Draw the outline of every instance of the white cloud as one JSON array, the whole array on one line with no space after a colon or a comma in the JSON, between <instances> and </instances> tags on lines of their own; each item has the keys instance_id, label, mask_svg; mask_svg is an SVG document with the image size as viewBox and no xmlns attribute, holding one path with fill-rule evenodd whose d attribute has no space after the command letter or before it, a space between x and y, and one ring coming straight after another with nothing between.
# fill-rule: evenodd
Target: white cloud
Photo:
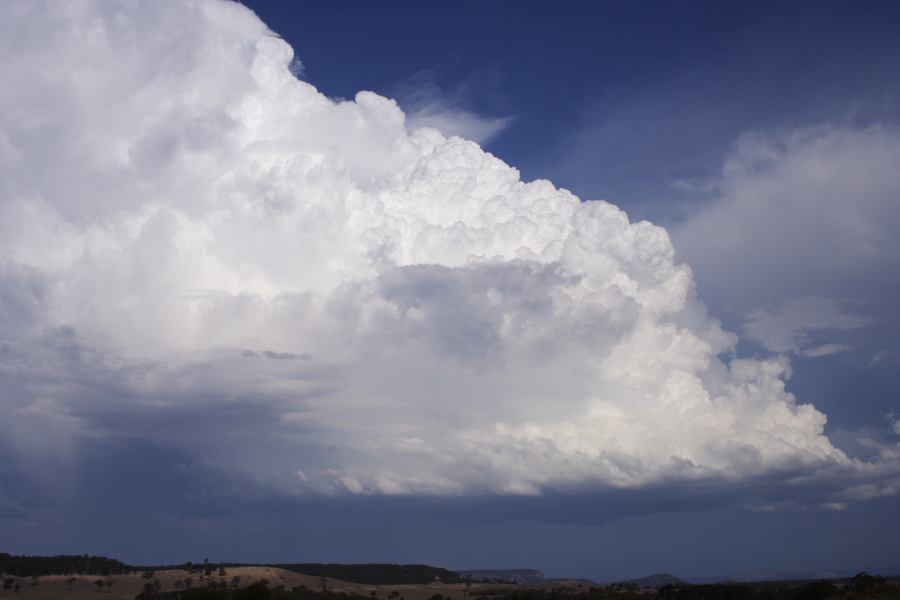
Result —
<instances>
[{"instance_id":1,"label":"white cloud","mask_svg":"<svg viewBox=\"0 0 900 600\"><path fill-rule=\"evenodd\" d=\"M723 480L876 469L849 458L824 437L825 415L784 391L785 360L727 360L736 339L707 317L694 292L690 268L676 262L667 231L646 222L630 223L623 211L603 201L586 203L545 181L522 183L516 170L467 141L412 127L395 102L366 91L352 101L333 102L291 74L292 50L240 4L199 0L182 3L11 4L0 27L5 85L0 90L0 138L11 161L0 162L0 338L0 394L7 415L0 427L9 455L28 462L34 445L12 431L50 411L65 417L46 422L66 444L85 436L147 439L192 458L180 471L198 479L232 476L246 484L289 494L530 494L595 486L634 487L676 481Z\"/></svg>"}]
</instances>

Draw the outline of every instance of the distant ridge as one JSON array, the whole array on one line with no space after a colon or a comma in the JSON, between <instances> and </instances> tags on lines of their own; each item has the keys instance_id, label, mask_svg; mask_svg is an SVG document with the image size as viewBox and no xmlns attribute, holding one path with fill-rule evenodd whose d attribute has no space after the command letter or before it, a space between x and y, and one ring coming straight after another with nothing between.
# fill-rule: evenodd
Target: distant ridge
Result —
<instances>
[{"instance_id":1,"label":"distant ridge","mask_svg":"<svg viewBox=\"0 0 900 600\"><path fill-rule=\"evenodd\" d=\"M627 580L623 583L629 583L637 585L641 587L658 588L665 585L683 583L683 580L671 574L665 573L661 573L639 578Z\"/></svg>"},{"instance_id":2,"label":"distant ridge","mask_svg":"<svg viewBox=\"0 0 900 600\"><path fill-rule=\"evenodd\" d=\"M463 570L457 571L461 577L475 581L490 582L516 583L522 585L533 585L541 583L545 581L544 575L541 571L533 569L502 569L498 570L481 569L477 570Z\"/></svg>"},{"instance_id":3,"label":"distant ridge","mask_svg":"<svg viewBox=\"0 0 900 600\"><path fill-rule=\"evenodd\" d=\"M809 571L796 571L748 572L734 575L710 577L693 577L685 578L685 581L696 584L705 584L729 582L745 582L749 583L760 582L819 580L827 580L848 579L863 571L871 575L886 576L895 576L900 575L900 566L894 567L851 569L825 569Z\"/></svg>"}]
</instances>

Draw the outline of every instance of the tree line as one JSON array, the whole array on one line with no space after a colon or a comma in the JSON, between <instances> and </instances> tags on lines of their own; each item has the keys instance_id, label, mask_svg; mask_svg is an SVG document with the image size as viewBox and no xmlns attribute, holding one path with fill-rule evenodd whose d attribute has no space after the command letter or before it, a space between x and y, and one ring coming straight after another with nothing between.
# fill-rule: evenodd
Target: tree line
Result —
<instances>
[{"instance_id":1,"label":"tree line","mask_svg":"<svg viewBox=\"0 0 900 600\"><path fill-rule=\"evenodd\" d=\"M436 581L447 583L460 583L465 581L458 573L442 568L421 564L360 563L356 564L316 563L295 563L293 564L283 564L265 565L291 571L306 575L331 578L360 584L373 585L427 584Z\"/></svg>"},{"instance_id":2,"label":"tree line","mask_svg":"<svg viewBox=\"0 0 900 600\"><path fill-rule=\"evenodd\" d=\"M121 561L100 556L82 555L30 556L18 556L0 552L0 573L7 576L29 577L56 574L98 575L103 576L126 574L133 572L135 568L125 564Z\"/></svg>"}]
</instances>

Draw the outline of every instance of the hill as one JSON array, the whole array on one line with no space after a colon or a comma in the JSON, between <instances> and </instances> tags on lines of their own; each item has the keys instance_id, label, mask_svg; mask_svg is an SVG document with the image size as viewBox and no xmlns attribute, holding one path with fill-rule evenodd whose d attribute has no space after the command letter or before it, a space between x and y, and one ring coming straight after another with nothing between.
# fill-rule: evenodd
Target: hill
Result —
<instances>
[{"instance_id":1,"label":"hill","mask_svg":"<svg viewBox=\"0 0 900 600\"><path fill-rule=\"evenodd\" d=\"M643 588L658 588L667 585L675 585L683 582L683 580L673 575L666 573L656 574L640 578L632 579L625 581L625 583L631 583Z\"/></svg>"}]
</instances>

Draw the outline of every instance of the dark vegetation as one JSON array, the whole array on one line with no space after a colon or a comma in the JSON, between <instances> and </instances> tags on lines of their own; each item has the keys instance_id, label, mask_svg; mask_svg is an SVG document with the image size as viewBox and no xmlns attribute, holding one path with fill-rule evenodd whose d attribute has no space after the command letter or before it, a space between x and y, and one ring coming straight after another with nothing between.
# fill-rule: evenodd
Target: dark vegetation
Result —
<instances>
[{"instance_id":1,"label":"dark vegetation","mask_svg":"<svg viewBox=\"0 0 900 600\"><path fill-rule=\"evenodd\" d=\"M478 600L889 600L900 600L900 581L894 578L884 578L861 573L849 579L829 581L795 581L773 582L730 583L695 585L685 583L667 584L657 588L645 588L629 582L604 586L559 587L551 589L514 589L501 596L495 593L489 597L480 594L474 589L471 594Z\"/></svg>"},{"instance_id":2,"label":"dark vegetation","mask_svg":"<svg viewBox=\"0 0 900 600\"><path fill-rule=\"evenodd\" d=\"M37 556L16 556L0 552L0 573L9 576L28 577L55 574L74 574L107 576L117 574L126 574L132 572L136 569L117 560L99 556L79 555Z\"/></svg>"},{"instance_id":3,"label":"dark vegetation","mask_svg":"<svg viewBox=\"0 0 900 600\"><path fill-rule=\"evenodd\" d=\"M624 583L605 586L562 586L550 589L542 588L470 589L468 597L478 600L890 600L900 599L900 581L860 573L851 579L830 581L807 581L736 583L693 585L684 583L668 584L658 588L643 588L633 583ZM161 593L148 583L142 593L137 596L137 600L372 600L366 596L315 590L302 586L288 590L281 586L270 588L265 581L234 590L220 585ZM429 600L448 600L442 594L434 594ZM395 590L387 597L402 600L400 593Z\"/></svg>"},{"instance_id":4,"label":"dark vegetation","mask_svg":"<svg viewBox=\"0 0 900 600\"><path fill-rule=\"evenodd\" d=\"M458 572L461 576L473 582L492 583L541 584L545 581L542 571L533 569L501 569L499 570L468 570Z\"/></svg>"},{"instance_id":5,"label":"dark vegetation","mask_svg":"<svg viewBox=\"0 0 900 600\"><path fill-rule=\"evenodd\" d=\"M283 564L267 565L307 575L332 578L360 584L373 585L426 584L437 580L446 583L459 583L466 581L457 573L446 569L420 564L405 565L376 563L360 564L339 564L301 563L299 564Z\"/></svg>"}]
</instances>

